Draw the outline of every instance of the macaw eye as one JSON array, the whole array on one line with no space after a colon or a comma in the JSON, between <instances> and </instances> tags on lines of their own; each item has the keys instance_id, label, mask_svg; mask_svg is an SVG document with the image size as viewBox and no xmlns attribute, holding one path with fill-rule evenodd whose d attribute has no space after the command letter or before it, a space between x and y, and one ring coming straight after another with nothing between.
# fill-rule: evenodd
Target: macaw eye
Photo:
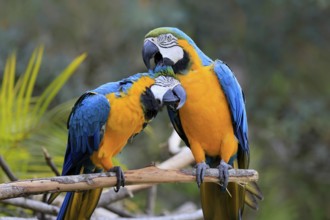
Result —
<instances>
[{"instance_id":1,"label":"macaw eye","mask_svg":"<svg viewBox=\"0 0 330 220\"><path fill-rule=\"evenodd\" d=\"M157 41L159 45L160 46L166 48L167 48L177 45L177 41L176 43L177 38L176 38L171 34L163 34L158 36Z\"/></svg>"},{"instance_id":2,"label":"macaw eye","mask_svg":"<svg viewBox=\"0 0 330 220\"><path fill-rule=\"evenodd\" d=\"M157 38L157 41L160 43L164 41L164 37L165 38L163 34L161 36L160 34Z\"/></svg>"}]
</instances>

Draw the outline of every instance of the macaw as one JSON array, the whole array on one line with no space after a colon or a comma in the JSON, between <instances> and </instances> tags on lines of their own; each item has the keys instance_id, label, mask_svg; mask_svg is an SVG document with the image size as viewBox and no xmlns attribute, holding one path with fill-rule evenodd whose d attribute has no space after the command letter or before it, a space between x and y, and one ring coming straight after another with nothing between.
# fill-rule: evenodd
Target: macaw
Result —
<instances>
[{"instance_id":1,"label":"macaw","mask_svg":"<svg viewBox=\"0 0 330 220\"><path fill-rule=\"evenodd\" d=\"M191 150L196 162L196 180L201 192L201 200L203 212L205 219L241 219L244 207L244 202L254 209L258 208L257 199L262 199L262 195L257 185L252 183L244 187L236 183L228 183L229 169L234 168L246 169L249 165L249 154L248 127L244 95L238 82L230 68L220 60L212 60L200 50L191 38L179 29L168 27L161 27L150 31L145 37L142 53L144 62L148 69L151 70L159 65L171 66L186 92L187 98L185 105L178 110L168 108L169 116L174 128L182 139ZM203 183L205 172L208 167L218 168L221 186L214 183Z\"/></svg>"},{"instance_id":2,"label":"macaw","mask_svg":"<svg viewBox=\"0 0 330 220\"><path fill-rule=\"evenodd\" d=\"M155 117L163 105L169 105L173 108L180 109L186 100L185 92L178 80L177 80L171 67L159 67L156 72L144 73L139 73L117 82L111 82L103 85L93 90L85 92L76 102L69 117L67 125L68 129L68 142L63 166L62 175L74 175L82 173L95 173L103 170L116 172L117 180L115 191L118 191L121 186L124 186L124 175L119 166L113 166L112 159L115 155L119 153L126 144L128 140L143 130L146 125ZM93 212L99 199L102 188L79 192L67 192L59 213L57 219L89 219ZM48 202L51 202L57 196L53 194Z\"/></svg>"}]
</instances>

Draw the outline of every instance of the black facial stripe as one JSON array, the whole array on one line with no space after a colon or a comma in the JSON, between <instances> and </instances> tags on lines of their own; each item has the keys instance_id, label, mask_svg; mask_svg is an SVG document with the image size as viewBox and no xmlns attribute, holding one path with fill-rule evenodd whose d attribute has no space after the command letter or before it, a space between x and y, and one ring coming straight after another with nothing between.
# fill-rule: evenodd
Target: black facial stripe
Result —
<instances>
[{"instance_id":1,"label":"black facial stripe","mask_svg":"<svg viewBox=\"0 0 330 220\"><path fill-rule=\"evenodd\" d=\"M151 88L147 88L145 92L141 95L140 99L142 104L144 115L146 122L147 122L156 116L160 108L160 106L158 102L155 98L153 94L150 89Z\"/></svg>"},{"instance_id":2,"label":"black facial stripe","mask_svg":"<svg viewBox=\"0 0 330 220\"><path fill-rule=\"evenodd\" d=\"M175 44L165 43L159 43L159 46L163 48L171 48L179 45L175 42L173 43Z\"/></svg>"},{"instance_id":3,"label":"black facial stripe","mask_svg":"<svg viewBox=\"0 0 330 220\"><path fill-rule=\"evenodd\" d=\"M184 50L184 55L182 59L181 59L176 63L175 63L172 67L175 73L179 73L185 71L187 68L189 64L190 60L188 53L187 54Z\"/></svg>"},{"instance_id":4,"label":"black facial stripe","mask_svg":"<svg viewBox=\"0 0 330 220\"><path fill-rule=\"evenodd\" d=\"M163 64L166 66L173 66L174 62L168 58L163 58Z\"/></svg>"}]
</instances>

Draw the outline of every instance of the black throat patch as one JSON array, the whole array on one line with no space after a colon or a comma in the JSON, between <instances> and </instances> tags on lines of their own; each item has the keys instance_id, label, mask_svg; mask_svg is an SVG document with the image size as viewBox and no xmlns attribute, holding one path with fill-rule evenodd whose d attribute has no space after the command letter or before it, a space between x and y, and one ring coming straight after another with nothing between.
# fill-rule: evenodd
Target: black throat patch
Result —
<instances>
[{"instance_id":1,"label":"black throat patch","mask_svg":"<svg viewBox=\"0 0 330 220\"><path fill-rule=\"evenodd\" d=\"M150 89L148 87L144 93L143 92L140 98L142 105L143 110L146 123L155 117L160 109L160 104L155 98L153 94Z\"/></svg>"},{"instance_id":2,"label":"black throat patch","mask_svg":"<svg viewBox=\"0 0 330 220\"><path fill-rule=\"evenodd\" d=\"M188 53L187 54L184 50L184 55L182 59L180 60L174 65L172 67L175 73L185 72L185 71L188 67L190 60Z\"/></svg>"}]
</instances>

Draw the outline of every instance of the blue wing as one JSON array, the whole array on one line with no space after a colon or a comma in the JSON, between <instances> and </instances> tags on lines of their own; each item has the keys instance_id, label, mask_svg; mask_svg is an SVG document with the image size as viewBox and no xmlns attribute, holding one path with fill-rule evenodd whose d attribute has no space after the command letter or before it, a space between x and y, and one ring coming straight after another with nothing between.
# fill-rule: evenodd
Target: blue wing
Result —
<instances>
[{"instance_id":1,"label":"blue wing","mask_svg":"<svg viewBox=\"0 0 330 220\"><path fill-rule=\"evenodd\" d=\"M97 150L102 139L103 135L102 127L106 122L108 118L110 110L110 105L105 95L113 93L118 97L123 93L126 93L137 80L144 76L153 77L153 75L149 73L138 73L127 78L117 82L111 82L100 86L94 90L87 92L80 97L75 104L69 117L67 126L69 130L68 143L63 168L62 175L78 174L84 165L84 173L93 172L94 167L89 158L93 152Z\"/></svg>"},{"instance_id":2,"label":"blue wing","mask_svg":"<svg viewBox=\"0 0 330 220\"><path fill-rule=\"evenodd\" d=\"M222 88L226 96L231 113L234 130L235 135L239 142L239 148L237 157L239 162L239 167L243 168L248 167L249 161L249 154L248 131L248 126L246 113L245 106L245 100L243 92L236 78L233 73L226 64L219 60L216 60L214 64L214 71L218 78Z\"/></svg>"},{"instance_id":3,"label":"blue wing","mask_svg":"<svg viewBox=\"0 0 330 220\"><path fill-rule=\"evenodd\" d=\"M110 105L108 100L103 94L99 94L93 91L87 92L80 97L75 104L69 117L67 126L69 131L67 148L62 173L62 175L67 175L78 174L84 165L86 172L88 172L87 168L94 169L94 167L89 159L92 153L97 150L103 135L102 127L104 126L108 118L110 110Z\"/></svg>"}]
</instances>

